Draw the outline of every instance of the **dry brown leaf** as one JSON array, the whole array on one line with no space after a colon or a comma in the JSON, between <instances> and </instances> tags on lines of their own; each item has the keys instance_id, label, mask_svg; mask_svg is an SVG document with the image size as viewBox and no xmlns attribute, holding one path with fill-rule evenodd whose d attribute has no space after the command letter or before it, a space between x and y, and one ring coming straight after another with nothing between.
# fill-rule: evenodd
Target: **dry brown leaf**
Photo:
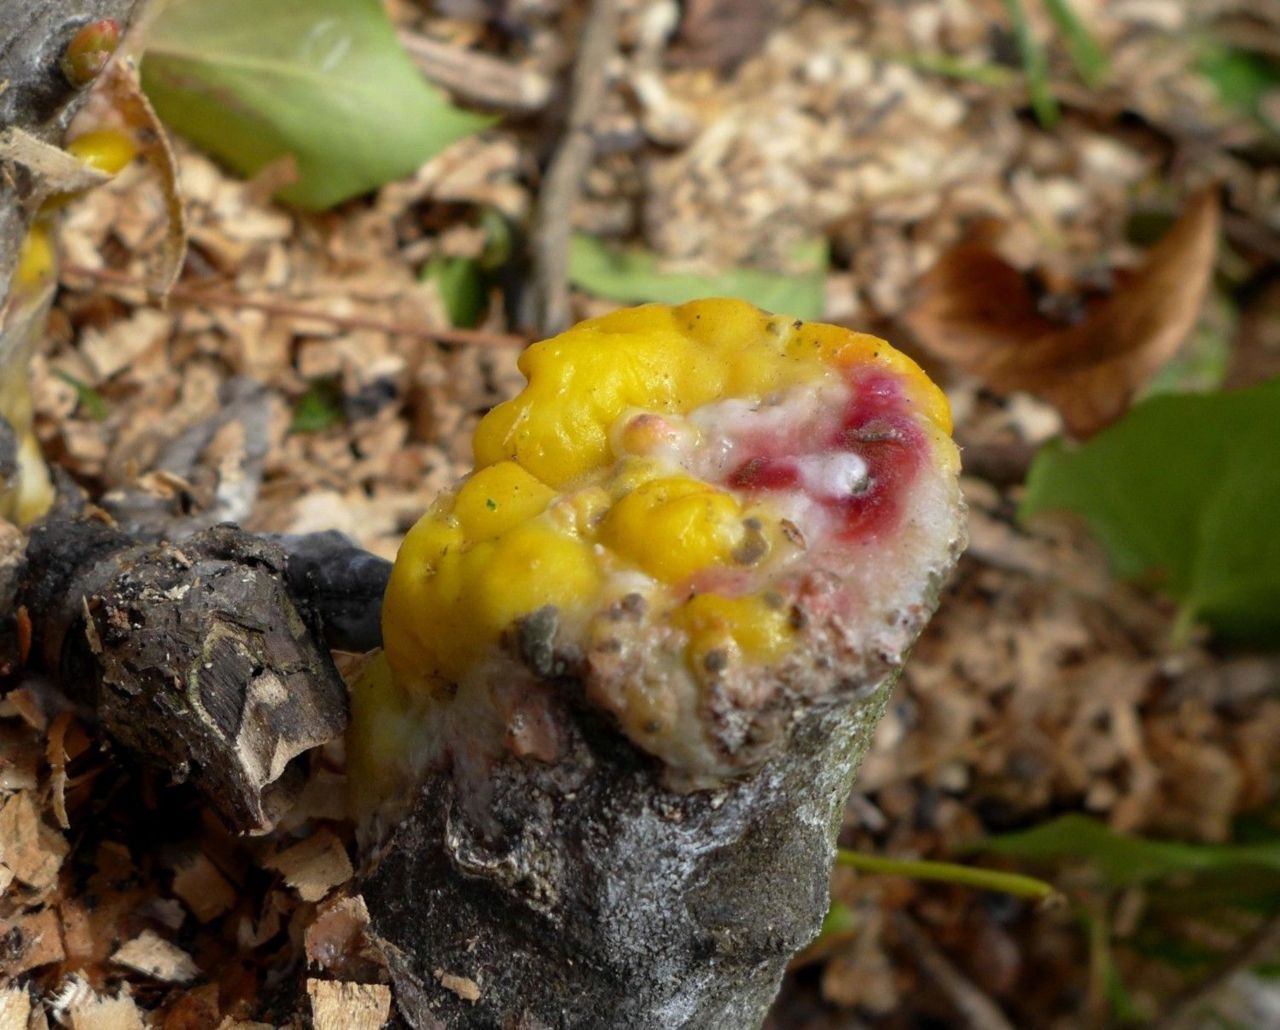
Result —
<instances>
[{"instance_id":1,"label":"dry brown leaf","mask_svg":"<svg viewBox=\"0 0 1280 1030\"><path fill-rule=\"evenodd\" d=\"M1216 252L1220 217L1217 190L1210 188L1194 196L1179 219L1148 254L1142 266L1076 324L1065 327L1042 313L1023 273L1006 262L992 249L990 227L947 252L919 283L915 302L904 319L924 347L1002 392L1026 390L1056 406L1072 434L1084 438L1121 417L1135 395L1176 351L1196 323L1210 281Z\"/></svg>"}]
</instances>

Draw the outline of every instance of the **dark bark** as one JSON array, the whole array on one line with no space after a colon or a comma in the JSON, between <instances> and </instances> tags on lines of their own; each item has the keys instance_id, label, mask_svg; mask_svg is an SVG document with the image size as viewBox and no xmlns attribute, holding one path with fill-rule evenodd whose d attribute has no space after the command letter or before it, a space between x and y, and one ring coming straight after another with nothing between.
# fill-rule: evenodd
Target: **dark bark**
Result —
<instances>
[{"instance_id":1,"label":"dark bark","mask_svg":"<svg viewBox=\"0 0 1280 1030\"><path fill-rule=\"evenodd\" d=\"M317 619L288 595L285 551L230 524L202 531L179 543L140 543L112 525L86 518L46 522L32 529L18 600L30 615L33 633L32 661L52 673L71 699L93 712L113 741L144 761L167 769L175 781L190 779L238 831L255 832L269 828L306 773L296 758L343 733L346 716L346 691L326 648L319 644Z\"/></svg>"},{"instance_id":2,"label":"dark bark","mask_svg":"<svg viewBox=\"0 0 1280 1030\"><path fill-rule=\"evenodd\" d=\"M896 676L896 668L877 681L849 684L836 700L810 710L800 721L785 752L754 773L715 790L682 795L662 788L659 763L642 754L563 684L556 721L574 738L567 757L554 765L506 758L491 772L488 803L460 797L452 773L431 775L362 885L377 940L388 956L400 1012L412 1027L552 1027L741 1030L760 1025L792 955L814 937L826 911L835 837L853 777ZM480 986L479 1000L467 1001L441 982L442 974L469 977Z\"/></svg>"},{"instance_id":3,"label":"dark bark","mask_svg":"<svg viewBox=\"0 0 1280 1030\"><path fill-rule=\"evenodd\" d=\"M69 82L59 66L67 43L83 25L96 20L113 17L124 30L143 6L142 0L0 0L0 97L0 132L11 127L21 128L45 142L57 144L90 87ZM7 295L19 248L38 204L37 185L22 167L0 161L0 301Z\"/></svg>"},{"instance_id":4,"label":"dark bark","mask_svg":"<svg viewBox=\"0 0 1280 1030\"><path fill-rule=\"evenodd\" d=\"M269 537L286 551L288 587L293 597L308 606L319 618L327 644L332 649L364 654L381 646L381 607L393 563L360 548L342 533L332 530L320 533L283 535Z\"/></svg>"}]
</instances>

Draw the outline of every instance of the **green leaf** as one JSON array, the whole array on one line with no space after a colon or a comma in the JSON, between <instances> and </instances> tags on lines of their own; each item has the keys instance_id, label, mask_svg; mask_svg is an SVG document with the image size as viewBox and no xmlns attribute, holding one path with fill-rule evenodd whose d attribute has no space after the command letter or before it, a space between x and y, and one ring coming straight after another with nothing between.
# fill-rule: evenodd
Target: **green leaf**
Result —
<instances>
[{"instance_id":1,"label":"green leaf","mask_svg":"<svg viewBox=\"0 0 1280 1030\"><path fill-rule=\"evenodd\" d=\"M306 392L300 397L294 409L293 416L289 429L294 433L316 432L344 423L346 419L340 381L335 377L326 377L313 381Z\"/></svg>"},{"instance_id":2,"label":"green leaf","mask_svg":"<svg viewBox=\"0 0 1280 1030\"><path fill-rule=\"evenodd\" d=\"M625 303L656 302L675 304L710 296L732 297L747 300L768 311L810 319L820 318L824 309L827 259L825 240L806 244L797 258L808 270L801 274L787 275L751 269L728 270L714 275L685 274L661 271L656 255L636 249L615 251L599 239L579 234L571 239L569 258L569 279L576 285L598 296Z\"/></svg>"},{"instance_id":3,"label":"green leaf","mask_svg":"<svg viewBox=\"0 0 1280 1030\"><path fill-rule=\"evenodd\" d=\"M422 281L433 283L443 303L450 321L454 327L471 328L478 324L487 307L488 297L485 279L478 262L472 259L461 257L438 256L429 260L423 268L421 275Z\"/></svg>"},{"instance_id":4,"label":"green leaf","mask_svg":"<svg viewBox=\"0 0 1280 1030\"><path fill-rule=\"evenodd\" d=\"M1093 865L1112 886L1123 887L1145 883L1179 874L1250 868L1260 868L1280 873L1280 840L1244 845L1193 844L1151 840L1118 833L1093 819L1077 814L1070 814L1028 830L989 838L979 845L980 850L1027 859L1049 860L1082 859Z\"/></svg>"},{"instance_id":5,"label":"green leaf","mask_svg":"<svg viewBox=\"0 0 1280 1030\"><path fill-rule=\"evenodd\" d=\"M1068 0L1045 0L1045 6L1061 35L1069 56L1082 80L1091 88L1099 87L1107 76L1108 63L1105 55L1085 24L1078 17Z\"/></svg>"},{"instance_id":6,"label":"green leaf","mask_svg":"<svg viewBox=\"0 0 1280 1030\"><path fill-rule=\"evenodd\" d=\"M1198 395L1156 397L1135 406L1121 422L1075 448L1058 441L1043 448L1032 465L1020 514L1024 519L1048 509L1079 513L1106 548L1117 575L1157 585L1183 604L1181 621L1204 620L1225 642L1280 648L1280 532L1276 531L1280 500L1280 378L1246 390Z\"/></svg>"},{"instance_id":7,"label":"green leaf","mask_svg":"<svg viewBox=\"0 0 1280 1030\"><path fill-rule=\"evenodd\" d=\"M279 191L282 198L303 208L323 209L410 173L445 146L488 125L492 120L454 108L440 91L426 81L401 48L379 0L172 0L152 27L141 72L144 86L162 120L247 175L288 154L296 160L300 180Z\"/></svg>"}]
</instances>

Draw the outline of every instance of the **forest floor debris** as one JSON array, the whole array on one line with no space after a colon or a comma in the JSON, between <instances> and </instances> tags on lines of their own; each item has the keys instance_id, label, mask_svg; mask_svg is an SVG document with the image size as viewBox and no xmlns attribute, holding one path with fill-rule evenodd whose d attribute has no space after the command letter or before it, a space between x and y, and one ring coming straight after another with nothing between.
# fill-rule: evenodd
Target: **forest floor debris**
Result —
<instances>
[{"instance_id":1,"label":"forest floor debris","mask_svg":"<svg viewBox=\"0 0 1280 1030\"><path fill-rule=\"evenodd\" d=\"M1065 118L1049 132L1028 115L1025 84L1006 60L1001 4L919 0L841 12L817 3L743 4L771 32L716 37L718 1L627 3L596 132L597 153L573 216L576 231L642 243L676 273L747 265L786 273L806 240L829 246L826 315L911 346L920 278L980 221L1000 220L1000 259L1037 274L1042 308L1068 323L1142 261L1135 222L1169 223L1206 184L1220 184L1227 246L1218 278L1260 282L1239 312L1223 314L1220 282L1182 357L1224 362L1232 383L1254 382L1277 369L1280 295L1265 273L1280 253L1280 173L1253 156L1259 126L1222 103L1196 68L1196 27L1266 17L1222 1L1193 12L1178 0L1076 5L1109 58L1106 85L1087 90L1055 49L1050 76ZM61 235L68 271L35 372L39 434L47 456L95 495L136 484L182 432L216 415L223 383L242 375L267 385L267 456L247 529L296 533L338 528L387 558L437 493L470 467L469 438L479 415L520 386L508 298L496 288L476 330L451 330L444 298L417 271L435 256L476 258L486 245L483 208L520 222L534 206L540 125L535 114L457 143L409 179L325 215L302 215L268 202L269 181L240 181L178 140L178 184L187 204L191 252L167 310L145 302L146 258L166 238L166 204L137 165L69 208ZM894 697L847 811L841 845L894 856L956 857L973 838L1083 809L1121 831L1199 841L1225 841L1237 817L1280 799L1280 668L1269 658L1225 660L1201 639L1171 644L1172 605L1110 580L1102 554L1072 526L1015 522L1020 476L1032 448L1062 429L1058 411L1021 393L1006 397L929 361L946 383L969 462L972 547ZM0 982L0 1026L134 1026L381 1025L392 1003L381 958L363 938L364 903L348 893L354 843L333 801L343 791L342 749L334 744L309 756L312 790L270 838L234 838L188 789L118 762L80 717L60 715L46 685L19 682L0 702ZM1079 1025L1104 1013L1107 981L1077 911L836 869L832 896L855 920L791 977L776 1010L777 1027L906 1026L987 1002L1015 1025ZM392 5L404 32L489 54L538 84L564 78L574 5L520 4L510 34L495 37L458 2L456 18L429 17L406 0ZM233 424L212 435L187 478L165 481L197 510L211 504L244 443ZM1139 1015L1154 1016L1195 979L1128 953L1119 970ZM1091 916L1122 938L1137 927L1150 898L1136 886ZM463 997L484 987L443 969L439 981ZM577 316L609 305L576 291Z\"/></svg>"}]
</instances>

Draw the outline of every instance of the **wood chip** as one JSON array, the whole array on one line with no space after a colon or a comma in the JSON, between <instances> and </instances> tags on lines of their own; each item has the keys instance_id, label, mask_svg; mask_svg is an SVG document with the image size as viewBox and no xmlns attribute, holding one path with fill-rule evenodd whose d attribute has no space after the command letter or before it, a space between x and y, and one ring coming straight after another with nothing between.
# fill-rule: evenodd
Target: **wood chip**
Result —
<instances>
[{"instance_id":1,"label":"wood chip","mask_svg":"<svg viewBox=\"0 0 1280 1030\"><path fill-rule=\"evenodd\" d=\"M42 823L31 792L22 791L9 798L0 812L0 861L24 884L38 890L52 886L69 848L63 836Z\"/></svg>"},{"instance_id":2,"label":"wood chip","mask_svg":"<svg viewBox=\"0 0 1280 1030\"><path fill-rule=\"evenodd\" d=\"M19 915L0 922L0 941L4 942L0 954L0 972L15 977L29 970L64 960L65 954L56 913L53 909L42 909L36 912Z\"/></svg>"},{"instance_id":3,"label":"wood chip","mask_svg":"<svg viewBox=\"0 0 1280 1030\"><path fill-rule=\"evenodd\" d=\"M184 902L199 922L208 923L228 910L235 901L236 893L232 886L213 864L208 857L201 852L196 852L176 868L173 884L173 893Z\"/></svg>"},{"instance_id":4,"label":"wood chip","mask_svg":"<svg viewBox=\"0 0 1280 1030\"><path fill-rule=\"evenodd\" d=\"M64 1024L72 1030L144 1030L144 1023L138 1007L129 995L123 993L113 997L93 995L76 1001L68 1008Z\"/></svg>"},{"instance_id":5,"label":"wood chip","mask_svg":"<svg viewBox=\"0 0 1280 1030\"><path fill-rule=\"evenodd\" d=\"M310 1000L314 1027L318 1030L377 1030L389 1019L391 1002L390 987L379 984L366 984L308 979L307 990Z\"/></svg>"},{"instance_id":6,"label":"wood chip","mask_svg":"<svg viewBox=\"0 0 1280 1030\"><path fill-rule=\"evenodd\" d=\"M433 974L443 987L449 990L465 1001L473 1003L479 999L482 994L478 983L470 978L449 973L441 969L436 969Z\"/></svg>"},{"instance_id":7,"label":"wood chip","mask_svg":"<svg viewBox=\"0 0 1280 1030\"><path fill-rule=\"evenodd\" d=\"M112 963L135 971L153 979L171 983L187 983L199 976L200 970L187 952L150 930L145 930L141 934L118 949L111 958Z\"/></svg>"},{"instance_id":8,"label":"wood chip","mask_svg":"<svg viewBox=\"0 0 1280 1030\"><path fill-rule=\"evenodd\" d=\"M304 901L319 901L333 888L349 880L354 872L344 846L331 832L323 829L264 863L266 867L277 870Z\"/></svg>"},{"instance_id":9,"label":"wood chip","mask_svg":"<svg viewBox=\"0 0 1280 1030\"><path fill-rule=\"evenodd\" d=\"M11 985L0 988L0 1030L26 1030L31 1012L31 999L25 986Z\"/></svg>"},{"instance_id":10,"label":"wood chip","mask_svg":"<svg viewBox=\"0 0 1280 1030\"><path fill-rule=\"evenodd\" d=\"M48 723L48 719L41 707L38 699L31 689L24 687L9 692L4 699L5 709L11 708L13 712L19 716L32 728L43 733Z\"/></svg>"}]
</instances>

